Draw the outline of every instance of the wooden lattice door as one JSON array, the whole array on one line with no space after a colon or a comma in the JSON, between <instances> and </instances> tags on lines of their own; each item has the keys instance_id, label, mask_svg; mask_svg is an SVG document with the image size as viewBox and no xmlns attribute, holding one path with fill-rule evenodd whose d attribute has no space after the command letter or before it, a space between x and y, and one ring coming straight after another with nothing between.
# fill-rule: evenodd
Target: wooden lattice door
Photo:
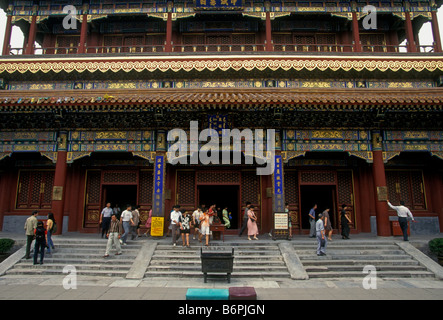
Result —
<instances>
[{"instance_id":1,"label":"wooden lattice door","mask_svg":"<svg viewBox=\"0 0 443 320\"><path fill-rule=\"evenodd\" d=\"M257 224L260 231L262 224L261 204L260 187L260 176L256 174L256 171L243 171L241 174L241 201L242 209L241 213L244 214L244 207L246 202L250 202L254 207L254 211L257 216Z\"/></svg>"},{"instance_id":2,"label":"wooden lattice door","mask_svg":"<svg viewBox=\"0 0 443 320\"><path fill-rule=\"evenodd\" d=\"M139 184L138 193L139 191L138 197L139 201L140 209L139 208L140 216L141 226L144 226L149 216L149 212L152 208L153 192L153 170L147 170L145 171L141 171L139 175Z\"/></svg>"},{"instance_id":3,"label":"wooden lattice door","mask_svg":"<svg viewBox=\"0 0 443 320\"><path fill-rule=\"evenodd\" d=\"M101 209L101 202L100 204L101 196L101 171L88 171L87 174L86 197L86 201L84 217L84 228L97 228L99 225L99 220Z\"/></svg>"},{"instance_id":4,"label":"wooden lattice door","mask_svg":"<svg viewBox=\"0 0 443 320\"><path fill-rule=\"evenodd\" d=\"M289 206L289 212L291 216L292 223L292 227L298 229L302 226L300 225L299 206L299 192L297 172L293 171L285 171L284 179L285 201Z\"/></svg>"},{"instance_id":5,"label":"wooden lattice door","mask_svg":"<svg viewBox=\"0 0 443 320\"><path fill-rule=\"evenodd\" d=\"M21 171L19 177L16 208L19 209L51 209L52 205L52 192L55 173L52 171Z\"/></svg>"},{"instance_id":6,"label":"wooden lattice door","mask_svg":"<svg viewBox=\"0 0 443 320\"><path fill-rule=\"evenodd\" d=\"M195 210L197 206L196 200L196 188L195 175L195 171L177 171L177 184L176 199L176 203L180 204L182 210Z\"/></svg>"},{"instance_id":7,"label":"wooden lattice door","mask_svg":"<svg viewBox=\"0 0 443 320\"><path fill-rule=\"evenodd\" d=\"M426 209L422 171L392 171L388 170L386 173L386 180L388 192L388 196L391 203L395 205L398 205L400 201L404 201L406 206L413 210L421 210Z\"/></svg>"},{"instance_id":8,"label":"wooden lattice door","mask_svg":"<svg viewBox=\"0 0 443 320\"><path fill-rule=\"evenodd\" d=\"M336 208L337 212L336 226L340 225L339 221L340 217L341 207L344 203L347 207L347 211L354 227L356 227L355 220L356 222L355 215L354 201L353 180L353 174L351 170L344 171L338 171L337 174L338 203L338 208Z\"/></svg>"}]
</instances>

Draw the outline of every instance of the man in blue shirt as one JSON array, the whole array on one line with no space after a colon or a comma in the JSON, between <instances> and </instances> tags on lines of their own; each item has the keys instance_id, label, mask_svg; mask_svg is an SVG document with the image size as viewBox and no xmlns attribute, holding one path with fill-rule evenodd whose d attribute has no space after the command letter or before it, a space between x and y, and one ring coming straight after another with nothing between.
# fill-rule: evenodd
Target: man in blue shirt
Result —
<instances>
[{"instance_id":1,"label":"man in blue shirt","mask_svg":"<svg viewBox=\"0 0 443 320\"><path fill-rule=\"evenodd\" d=\"M315 216L315 210L317 209L317 205L316 203L310 211L309 214L310 232L310 236L311 238L315 238L316 236Z\"/></svg>"}]
</instances>

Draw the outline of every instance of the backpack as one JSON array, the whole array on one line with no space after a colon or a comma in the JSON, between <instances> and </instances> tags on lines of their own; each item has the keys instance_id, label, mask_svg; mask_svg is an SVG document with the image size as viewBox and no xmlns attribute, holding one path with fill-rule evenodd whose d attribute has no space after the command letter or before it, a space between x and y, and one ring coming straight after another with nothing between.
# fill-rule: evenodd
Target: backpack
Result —
<instances>
[{"instance_id":1,"label":"backpack","mask_svg":"<svg viewBox=\"0 0 443 320\"><path fill-rule=\"evenodd\" d=\"M57 232L57 225L54 221L53 224L51 231L51 234L53 234Z\"/></svg>"},{"instance_id":2,"label":"backpack","mask_svg":"<svg viewBox=\"0 0 443 320\"><path fill-rule=\"evenodd\" d=\"M38 242L44 242L45 240L45 228L43 227L37 227L36 229L35 236L35 240Z\"/></svg>"}]
</instances>

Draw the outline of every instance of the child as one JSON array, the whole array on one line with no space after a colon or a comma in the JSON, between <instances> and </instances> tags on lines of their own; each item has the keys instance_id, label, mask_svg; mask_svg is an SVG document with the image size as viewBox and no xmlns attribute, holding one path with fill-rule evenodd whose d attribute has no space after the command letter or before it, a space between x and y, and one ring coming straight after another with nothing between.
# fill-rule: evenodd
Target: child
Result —
<instances>
[{"instance_id":1,"label":"child","mask_svg":"<svg viewBox=\"0 0 443 320\"><path fill-rule=\"evenodd\" d=\"M43 263L45 247L46 247L46 238L47 232L42 221L38 221L37 226L34 232L35 236L34 258L34 265L37 265L37 257L40 251L40 264L42 265Z\"/></svg>"},{"instance_id":2,"label":"child","mask_svg":"<svg viewBox=\"0 0 443 320\"><path fill-rule=\"evenodd\" d=\"M190 231L191 221L191 217L188 213L186 210L180 218L180 232L182 236L182 244L184 248L185 246L185 235L186 237L186 245L189 249L190 246L189 241Z\"/></svg>"}]
</instances>

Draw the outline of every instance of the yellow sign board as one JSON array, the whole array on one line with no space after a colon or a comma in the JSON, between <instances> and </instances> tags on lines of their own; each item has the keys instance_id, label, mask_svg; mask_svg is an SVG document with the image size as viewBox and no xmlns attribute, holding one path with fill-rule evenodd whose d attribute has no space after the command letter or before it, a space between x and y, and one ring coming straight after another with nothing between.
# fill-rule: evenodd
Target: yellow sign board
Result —
<instances>
[{"instance_id":1,"label":"yellow sign board","mask_svg":"<svg viewBox=\"0 0 443 320\"><path fill-rule=\"evenodd\" d=\"M152 217L151 228L151 236L156 237L162 237L164 234L164 217Z\"/></svg>"}]
</instances>

